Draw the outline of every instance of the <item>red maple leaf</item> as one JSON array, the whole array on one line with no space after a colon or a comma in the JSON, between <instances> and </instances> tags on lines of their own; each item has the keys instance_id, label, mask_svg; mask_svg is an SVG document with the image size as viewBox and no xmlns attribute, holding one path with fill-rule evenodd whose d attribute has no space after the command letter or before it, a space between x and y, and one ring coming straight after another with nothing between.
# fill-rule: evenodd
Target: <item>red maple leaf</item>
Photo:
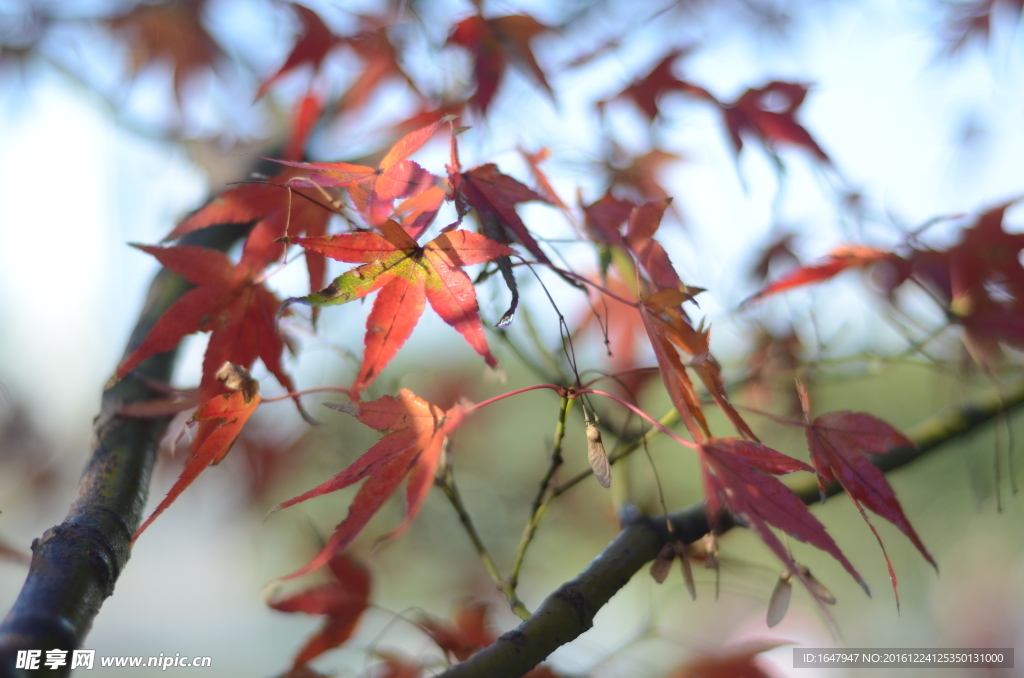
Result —
<instances>
[{"instance_id":1,"label":"red maple leaf","mask_svg":"<svg viewBox=\"0 0 1024 678\"><path fill-rule=\"evenodd\" d=\"M194 231L218 224L241 224L256 222L246 242L242 260L255 271L282 257L285 245L276 241L287 234L316 236L325 234L332 211L322 204L324 199L318 191L287 186L289 180L302 174L298 170L286 169L265 183L245 183L229 189L179 223L164 240L172 240ZM307 254L306 261L311 291L321 289L325 284L326 266L324 257L315 253Z\"/></svg>"},{"instance_id":2,"label":"red maple leaf","mask_svg":"<svg viewBox=\"0 0 1024 678\"><path fill-rule=\"evenodd\" d=\"M407 506L404 522L382 539L393 538L405 530L415 518L433 482L445 438L455 430L463 419L465 406L460 403L446 411L421 399L407 389L402 389L398 397L386 396L374 401L332 405L336 409L347 412L372 428L389 432L346 469L320 485L275 507L275 511L349 486L366 479L350 506L347 517L339 524L323 549L310 563L284 578L291 579L319 568L356 537L407 476L406 498Z\"/></svg>"},{"instance_id":3,"label":"red maple leaf","mask_svg":"<svg viewBox=\"0 0 1024 678\"><path fill-rule=\"evenodd\" d=\"M329 559L328 565L336 580L309 588L281 599L269 601L267 605L276 610L289 613L301 612L306 614L324 616L324 623L320 630L308 639L293 661L293 668L298 668L325 652L341 645L350 638L362 614L368 608L370 593L370 575L366 568L339 552Z\"/></svg>"},{"instance_id":4,"label":"red maple leaf","mask_svg":"<svg viewBox=\"0 0 1024 678\"><path fill-rule=\"evenodd\" d=\"M856 268L864 268L883 261L896 261L899 257L893 253L869 247L856 245L845 245L836 248L820 263L798 268L765 287L746 301L754 301L787 290L828 280L846 270Z\"/></svg>"},{"instance_id":5,"label":"red maple leaf","mask_svg":"<svg viewBox=\"0 0 1024 678\"><path fill-rule=\"evenodd\" d=\"M399 64L399 54L389 37L388 32L390 21L385 17L371 17L361 16L360 21L362 30L358 33L342 40L363 62L362 69L354 82L342 96L338 103L338 111L350 111L362 108L382 83L389 79L401 79L417 94L419 93L415 84ZM419 125L413 129L425 126Z\"/></svg>"},{"instance_id":6,"label":"red maple leaf","mask_svg":"<svg viewBox=\"0 0 1024 678\"><path fill-rule=\"evenodd\" d=\"M734 103L722 105L722 109L730 136L737 156L743 147L742 135L749 132L755 135L772 153L779 143L787 143L799 146L811 152L826 163L830 163L829 158L806 129L796 121L795 114L807 95L808 87L802 84L773 81L761 88L747 90Z\"/></svg>"},{"instance_id":7,"label":"red maple leaf","mask_svg":"<svg viewBox=\"0 0 1024 678\"><path fill-rule=\"evenodd\" d=\"M673 73L673 68L677 60L689 53L687 49L677 49L670 52L646 75L616 95L615 99L624 98L632 99L652 123L658 116L660 100L664 94L675 91L693 95L717 103L716 99L705 89L678 78Z\"/></svg>"},{"instance_id":8,"label":"red maple leaf","mask_svg":"<svg viewBox=\"0 0 1024 678\"><path fill-rule=\"evenodd\" d=\"M540 262L550 264L550 260L530 233L514 208L518 203L534 201L550 202L545 198L512 177L502 173L495 164L485 164L461 173L455 198L457 208L460 214L466 214L471 208L476 210L482 232L495 241L506 243L519 242Z\"/></svg>"},{"instance_id":9,"label":"red maple leaf","mask_svg":"<svg viewBox=\"0 0 1024 678\"><path fill-rule=\"evenodd\" d=\"M708 515L713 526L724 505L759 537L807 587L814 596L815 590L796 564L783 544L767 525L772 525L801 541L811 544L835 557L867 593L867 585L838 547L824 527L793 492L773 476L796 471L815 472L811 467L762 444L735 438L712 438L699 444Z\"/></svg>"},{"instance_id":10,"label":"red maple leaf","mask_svg":"<svg viewBox=\"0 0 1024 678\"><path fill-rule=\"evenodd\" d=\"M385 222L391 214L396 199L407 198L417 195L434 185L436 178L415 162L407 159L413 153L420 149L433 135L444 120L442 119L428 126L406 135L390 149L376 168L345 163L302 163L282 160L278 162L307 171L305 176L293 178L289 183L298 186L347 187L353 204L371 225L379 225Z\"/></svg>"},{"instance_id":11,"label":"red maple leaf","mask_svg":"<svg viewBox=\"0 0 1024 678\"><path fill-rule=\"evenodd\" d=\"M554 94L530 47L530 41L535 37L551 29L527 15L511 15L487 20L478 14L463 20L454 27L448 41L466 48L474 54L474 77L476 84L476 91L471 100L471 104L482 113L486 112L510 62L527 72L553 99Z\"/></svg>"},{"instance_id":12,"label":"red maple leaf","mask_svg":"<svg viewBox=\"0 0 1024 678\"><path fill-rule=\"evenodd\" d=\"M711 434L700 404L700 399L686 371L687 367L696 371L721 410L744 437L757 441L757 437L729 401L718 362L710 353L710 331L693 327L681 306L691 296L676 288L665 288L645 299L639 306L644 325L654 349L661 375L673 403L694 440L699 442ZM689 353L690 359L684 364L679 352Z\"/></svg>"},{"instance_id":13,"label":"red maple leaf","mask_svg":"<svg viewBox=\"0 0 1024 678\"><path fill-rule=\"evenodd\" d=\"M339 40L325 24L316 12L304 6L296 4L290 6L297 12L303 27L303 31L282 67L259 86L256 96L257 100L262 98L274 83L291 71L307 64L311 65L314 72L318 70L331 49L338 44Z\"/></svg>"},{"instance_id":14,"label":"red maple leaf","mask_svg":"<svg viewBox=\"0 0 1024 678\"><path fill-rule=\"evenodd\" d=\"M192 419L199 423L198 432L192 444L184 469L165 497L134 534L131 541L137 540L142 533L207 467L219 463L226 455L245 424L261 402L258 392L258 383L250 378L246 370L230 363L224 363L216 374L218 379L234 392L227 394L217 395L202 404Z\"/></svg>"},{"instance_id":15,"label":"red maple leaf","mask_svg":"<svg viewBox=\"0 0 1024 678\"><path fill-rule=\"evenodd\" d=\"M895 594L897 579L880 537L864 511L865 507L894 524L907 536L929 563L938 568L910 523L883 472L874 465L867 456L885 454L898 447L914 447L914 443L887 423L869 414L847 411L829 412L811 420L809 398L802 384L797 385L806 423L806 436L812 463L819 473L818 482L824 497L826 483L835 478L848 494L882 547Z\"/></svg>"},{"instance_id":16,"label":"red maple leaf","mask_svg":"<svg viewBox=\"0 0 1024 678\"><path fill-rule=\"evenodd\" d=\"M195 246L160 247L133 245L139 249L153 255L167 268L181 275L196 287L186 292L163 314L140 344L124 360L116 370L115 378L123 378L147 357L173 349L185 335L201 331L211 331L211 337L205 355L198 401L204 403L222 390L216 378L216 372L226 361L250 368L258 356L286 390L293 391L294 387L281 362L283 342L275 324L281 302L261 283L256 283L255 278L264 265L261 256L256 268L250 265L245 254L237 266L222 252Z\"/></svg>"},{"instance_id":17,"label":"red maple leaf","mask_svg":"<svg viewBox=\"0 0 1024 678\"><path fill-rule=\"evenodd\" d=\"M122 36L128 44L132 61L131 69L134 74L153 63L169 62L172 68L175 97L180 105L184 85L189 79L210 69L225 55L203 26L199 18L204 10L205 0L187 0L182 2L158 4L138 4L126 13L106 21L112 30Z\"/></svg>"},{"instance_id":18,"label":"red maple leaf","mask_svg":"<svg viewBox=\"0 0 1024 678\"><path fill-rule=\"evenodd\" d=\"M379 374L408 338L421 316L427 301L444 321L456 329L492 368L498 364L488 347L479 316L475 290L462 266L482 263L511 254L512 250L481 235L462 230L445 232L421 247L394 221L383 224L384 236L370 231L319 237L294 238L290 241L339 261L364 264L341 275L329 287L297 300L315 306L344 304L381 289L367 320L366 349L359 374L351 390L356 398Z\"/></svg>"}]
</instances>

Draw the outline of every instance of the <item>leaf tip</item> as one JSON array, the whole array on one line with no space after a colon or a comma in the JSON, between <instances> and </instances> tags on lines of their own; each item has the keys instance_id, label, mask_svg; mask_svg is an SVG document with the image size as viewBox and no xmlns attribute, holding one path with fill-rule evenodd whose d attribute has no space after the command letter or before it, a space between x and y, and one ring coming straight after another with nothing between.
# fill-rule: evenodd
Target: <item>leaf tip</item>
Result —
<instances>
[{"instance_id":1,"label":"leaf tip","mask_svg":"<svg viewBox=\"0 0 1024 678\"><path fill-rule=\"evenodd\" d=\"M343 403L327 402L322 404L329 408L346 413L354 417L358 417L360 410L358 402Z\"/></svg>"}]
</instances>

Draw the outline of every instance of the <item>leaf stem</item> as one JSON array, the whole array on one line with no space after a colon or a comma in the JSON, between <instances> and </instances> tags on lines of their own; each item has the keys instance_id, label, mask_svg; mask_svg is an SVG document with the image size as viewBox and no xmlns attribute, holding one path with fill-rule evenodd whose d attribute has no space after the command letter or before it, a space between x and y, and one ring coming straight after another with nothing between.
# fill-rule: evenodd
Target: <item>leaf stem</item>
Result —
<instances>
[{"instance_id":1,"label":"leaf stem","mask_svg":"<svg viewBox=\"0 0 1024 678\"><path fill-rule=\"evenodd\" d=\"M526 621L530 616L530 612L517 596L514 589L502 576L478 532L463 502L456 486L452 470L449 466L442 477L435 482L443 490L456 512L466 532L474 546L487 572L508 601L513 612L522 619Z\"/></svg>"},{"instance_id":2,"label":"leaf stem","mask_svg":"<svg viewBox=\"0 0 1024 678\"><path fill-rule=\"evenodd\" d=\"M540 483L537 494L531 505L531 514L522 534L507 583L514 592L518 584L519 575L529 546L553 496L549 496L550 485L554 475L563 462L562 453L562 444L564 437L567 414L571 405L571 401L567 395L563 395L561 401L556 427L550 464Z\"/></svg>"}]
</instances>

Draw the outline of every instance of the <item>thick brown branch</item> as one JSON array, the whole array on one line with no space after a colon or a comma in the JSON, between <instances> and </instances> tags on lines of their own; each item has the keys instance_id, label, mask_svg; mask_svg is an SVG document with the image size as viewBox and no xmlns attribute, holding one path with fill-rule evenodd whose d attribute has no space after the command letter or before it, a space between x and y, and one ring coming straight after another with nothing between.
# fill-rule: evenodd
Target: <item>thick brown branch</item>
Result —
<instances>
[{"instance_id":1,"label":"thick brown branch","mask_svg":"<svg viewBox=\"0 0 1024 678\"><path fill-rule=\"evenodd\" d=\"M166 418L139 419L117 415L120 406L159 397L142 379L169 381L177 352L173 351L151 357L124 379L103 391L101 411L95 422L91 455L79 483L77 493L64 522L50 529L33 542L31 567L21 592L0 627L0 677L10 678L35 675L56 677L68 675L72 650L79 648L104 600L113 593L115 583L130 555L128 542L141 521L158 444L170 420ZM143 340L157 320L189 287L184 278L163 269L152 282L143 310L126 349L126 356ZM30 671L15 669L17 650L43 650L60 649L68 651L67 662L62 669ZM208 228L182 238L182 244L200 245L225 250L246 232L246 226Z\"/></svg>"},{"instance_id":2,"label":"thick brown branch","mask_svg":"<svg viewBox=\"0 0 1024 678\"><path fill-rule=\"evenodd\" d=\"M589 629L598 610L647 563L655 558L668 536L663 518L642 517L627 524L619 534L588 566L577 578L562 585L543 602L529 619L465 661L440 674L441 678L518 678L533 668L559 647L571 641ZM931 418L908 433L917 448L897 448L874 460L877 466L886 471L897 469L1004 413L1024 405L1024 379L1018 379L1002 388L998 394L989 392L964 405ZM670 515L675 536L689 543L706 535L710 529L702 502ZM816 479L809 477L791 486L806 504L813 504L820 500ZM842 489L835 482L827 488L830 496ZM732 526L719 524L719 532Z\"/></svg>"}]
</instances>

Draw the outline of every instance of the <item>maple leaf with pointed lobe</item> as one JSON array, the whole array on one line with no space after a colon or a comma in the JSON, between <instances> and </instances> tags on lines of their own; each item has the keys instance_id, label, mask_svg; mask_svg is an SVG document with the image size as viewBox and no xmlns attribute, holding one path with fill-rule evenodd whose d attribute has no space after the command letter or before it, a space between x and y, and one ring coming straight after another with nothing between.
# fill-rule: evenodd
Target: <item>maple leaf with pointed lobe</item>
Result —
<instances>
[{"instance_id":1,"label":"maple leaf with pointed lobe","mask_svg":"<svg viewBox=\"0 0 1024 678\"><path fill-rule=\"evenodd\" d=\"M131 69L134 75L150 64L161 62L170 62L173 72L173 83L176 100L181 103L184 84L191 78L211 68L224 54L203 26L199 18L205 7L205 0L184 0L155 5L151 4L139 4L125 14L106 20L106 24L128 42L132 62Z\"/></svg>"},{"instance_id":2,"label":"maple leaf with pointed lobe","mask_svg":"<svg viewBox=\"0 0 1024 678\"><path fill-rule=\"evenodd\" d=\"M540 188L540 191L548 202L558 207L564 211L568 211L568 206L561 200L547 176L545 172L541 169L540 164L550 158L552 154L549 148L543 147L535 152L529 152L524 149L520 148L520 152L530 169L535 181Z\"/></svg>"},{"instance_id":3,"label":"maple leaf with pointed lobe","mask_svg":"<svg viewBox=\"0 0 1024 678\"><path fill-rule=\"evenodd\" d=\"M743 148L742 134L753 133L772 153L779 143L793 144L809 151L825 163L830 164L830 160L808 131L796 121L795 115L808 93L808 86L802 84L773 81L761 88L747 90L734 103L722 105L722 109L728 131L737 156Z\"/></svg>"},{"instance_id":4,"label":"maple leaf with pointed lobe","mask_svg":"<svg viewBox=\"0 0 1024 678\"><path fill-rule=\"evenodd\" d=\"M473 53L474 59L473 73L476 86L476 90L470 102L481 114L486 113L510 62L526 72L554 100L554 94L532 51L530 43L534 37L552 30L528 15L511 15L487 20L478 14L462 20L454 27L448 39L448 44L458 44Z\"/></svg>"},{"instance_id":5,"label":"maple leaf with pointed lobe","mask_svg":"<svg viewBox=\"0 0 1024 678\"><path fill-rule=\"evenodd\" d=\"M799 540L812 545L832 555L868 593L867 584L838 547L823 525L814 517L802 500L774 476L797 471L815 472L813 468L760 443L736 438L713 438L699 443L707 512L713 527L725 506L744 522L807 587L814 596L814 587L793 560L788 550L768 526L772 525Z\"/></svg>"},{"instance_id":6,"label":"maple leaf with pointed lobe","mask_svg":"<svg viewBox=\"0 0 1024 678\"><path fill-rule=\"evenodd\" d=\"M375 91L388 79L402 79L414 93L419 94L418 88L399 64L399 54L387 33L391 23L387 17L376 17L360 16L361 31L356 34L342 39L343 44L349 47L362 61L361 69L355 81L342 96L338 103L339 111L355 110L364 106ZM417 129L427 124L421 124L412 129Z\"/></svg>"},{"instance_id":7,"label":"maple leaf with pointed lobe","mask_svg":"<svg viewBox=\"0 0 1024 678\"><path fill-rule=\"evenodd\" d=\"M307 64L311 65L314 73L319 69L323 61L334 46L338 44L339 40L326 25L316 12L302 5L291 4L292 8L296 11L303 27L303 31L282 67L259 86L255 99L261 99L274 83L291 71Z\"/></svg>"},{"instance_id":8,"label":"maple leaf with pointed lobe","mask_svg":"<svg viewBox=\"0 0 1024 678\"><path fill-rule=\"evenodd\" d=\"M513 178L501 172L496 165L488 163L461 173L461 180L455 197L456 205L460 214L466 214L471 209L475 209L480 222L481 231L495 241L506 243L519 242L540 262L547 264L552 263L514 209L518 203L535 201L550 203L547 199Z\"/></svg>"},{"instance_id":9,"label":"maple leaf with pointed lobe","mask_svg":"<svg viewBox=\"0 0 1024 678\"><path fill-rule=\"evenodd\" d=\"M366 568L340 552L330 558L327 563L336 581L327 582L298 592L282 599L269 601L267 605L276 610L288 613L298 612L325 617L324 623L320 630L308 639L293 661L293 669L303 666L324 652L340 646L350 638L362 614L369 605L371 577Z\"/></svg>"},{"instance_id":10,"label":"maple leaf with pointed lobe","mask_svg":"<svg viewBox=\"0 0 1024 678\"><path fill-rule=\"evenodd\" d=\"M913 448L914 443L887 423L869 414L849 411L830 412L811 419L809 398L806 389L798 382L797 387L806 424L806 436L812 463L817 470L819 487L824 497L826 483L834 479L840 483L858 509L882 548L894 591L897 595L897 579L880 537L865 512L865 507L891 522L905 534L928 562L937 568L936 564L907 518L884 473L871 462L867 454L882 455L900 447Z\"/></svg>"},{"instance_id":11,"label":"maple leaf with pointed lobe","mask_svg":"<svg viewBox=\"0 0 1024 678\"><path fill-rule=\"evenodd\" d=\"M325 234L332 212L322 204L323 198L318 191L289 186L288 181L303 174L294 168L285 170L264 183L245 183L229 189L179 223L164 240L171 240L212 225L256 222L246 241L243 257L252 270L258 270L283 256L285 244L276 241L287 234L317 236ZM312 252L305 257L311 292L320 289L325 285L326 267L324 256Z\"/></svg>"},{"instance_id":12,"label":"maple leaf with pointed lobe","mask_svg":"<svg viewBox=\"0 0 1024 678\"><path fill-rule=\"evenodd\" d=\"M856 245L844 245L833 250L821 263L800 267L768 285L751 297L745 303L758 300L777 293L798 287L822 282L828 280L849 269L864 268L883 261L893 261L899 257L893 253L869 247Z\"/></svg>"},{"instance_id":13,"label":"maple leaf with pointed lobe","mask_svg":"<svg viewBox=\"0 0 1024 678\"><path fill-rule=\"evenodd\" d=\"M244 426L261 402L258 392L258 382L252 379L245 368L226 361L216 373L216 378L233 392L215 396L202 404L192 419L199 423L198 432L192 444L184 469L165 497L134 534L131 541L135 542L146 528L209 466L219 463L227 454Z\"/></svg>"},{"instance_id":14,"label":"maple leaf with pointed lobe","mask_svg":"<svg viewBox=\"0 0 1024 678\"><path fill-rule=\"evenodd\" d=\"M284 371L281 361L283 342L276 325L280 301L262 284L254 281L265 265L261 246L254 244L252 234L237 266L222 252L195 246L158 247L139 245L135 247L154 256L167 268L181 275L195 287L186 292L162 315L139 345L124 359L115 372L116 379L123 378L147 357L174 349L185 335L203 331L211 332L203 364L203 372L198 401L205 402L222 390L215 373L227 361L249 368L258 357L289 392L295 390L291 379Z\"/></svg>"},{"instance_id":15,"label":"maple leaf with pointed lobe","mask_svg":"<svg viewBox=\"0 0 1024 678\"><path fill-rule=\"evenodd\" d=\"M406 135L390 149L376 168L341 162L335 163L303 163L279 160L283 164L303 170L307 173L291 179L288 184L299 186L347 187L353 204L370 224L378 226L386 221L391 214L396 199L409 198L425 191L435 184L436 177L408 157L422 147L433 135L444 120L442 119L428 126Z\"/></svg>"},{"instance_id":16,"label":"maple leaf with pointed lobe","mask_svg":"<svg viewBox=\"0 0 1024 678\"><path fill-rule=\"evenodd\" d=\"M711 434L696 391L686 371L688 367L696 372L719 407L741 435L757 442L757 437L732 405L725 388L720 366L710 352L709 340L710 331L693 327L680 305L691 297L681 290L667 287L641 301L639 307L644 325L654 349L661 375L673 403L694 440L698 442ZM680 350L692 356L685 364L679 355Z\"/></svg>"},{"instance_id":17,"label":"maple leaf with pointed lobe","mask_svg":"<svg viewBox=\"0 0 1024 678\"><path fill-rule=\"evenodd\" d=\"M405 520L382 540L396 537L408 528L420 509L432 484L445 440L463 421L466 404L458 404L447 410L443 410L421 399L407 389L401 389L398 397L385 396L373 401L329 405L354 416L361 422L377 430L389 432L347 468L324 483L275 507L274 511L344 488L366 479L350 506L347 517L342 521L319 554L309 564L283 578L292 579L319 568L354 539L407 477Z\"/></svg>"},{"instance_id":18,"label":"maple leaf with pointed lobe","mask_svg":"<svg viewBox=\"0 0 1024 678\"><path fill-rule=\"evenodd\" d=\"M616 99L623 98L632 99L651 123L657 118L660 111L659 102L664 94L676 91L685 93L717 103L716 99L705 89L680 79L673 74L673 67L677 60L689 54L690 49L677 49L670 52L645 76L632 84L615 96Z\"/></svg>"},{"instance_id":19,"label":"maple leaf with pointed lobe","mask_svg":"<svg viewBox=\"0 0 1024 678\"><path fill-rule=\"evenodd\" d=\"M357 378L351 390L355 398L371 384L408 338L421 316L427 302L442 319L460 333L489 366L495 367L498 363L489 350L479 316L475 289L462 267L486 262L514 252L506 246L492 241L482 235L462 230L444 232L427 244L420 247L397 222L389 221L382 226L384 234L361 232L318 237L288 238L291 242L339 261L364 264L341 275L327 288L296 300L314 306L343 304L380 290L367 321L364 358Z\"/></svg>"}]
</instances>

